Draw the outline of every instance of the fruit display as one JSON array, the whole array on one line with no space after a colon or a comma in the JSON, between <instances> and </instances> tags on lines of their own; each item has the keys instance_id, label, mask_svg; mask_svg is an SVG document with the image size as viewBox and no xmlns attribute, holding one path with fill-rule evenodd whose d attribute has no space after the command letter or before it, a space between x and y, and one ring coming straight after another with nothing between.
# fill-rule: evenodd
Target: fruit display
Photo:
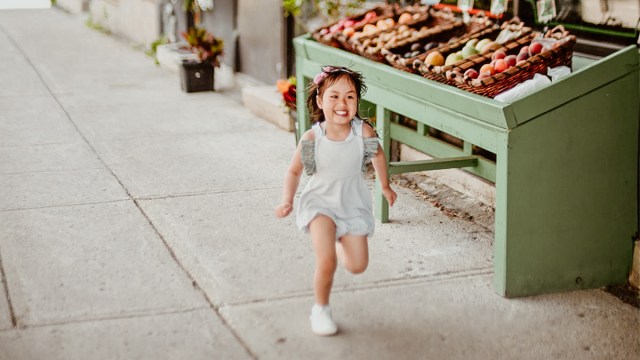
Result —
<instances>
[{"instance_id":1,"label":"fruit display","mask_svg":"<svg viewBox=\"0 0 640 360\"><path fill-rule=\"evenodd\" d=\"M357 32L361 32L366 28L368 32L372 32L372 27L377 28L377 24L380 23L382 27L391 23L386 19L392 19L395 15L395 7L384 4L373 8L365 12L350 17L346 17L341 19L335 23L328 25L314 31L311 35L317 41L335 47L341 47L340 43L337 41L336 37L343 34L351 36Z\"/></svg>"},{"instance_id":2,"label":"fruit display","mask_svg":"<svg viewBox=\"0 0 640 360\"><path fill-rule=\"evenodd\" d=\"M446 76L446 72L466 61L472 60L482 55L496 51L508 43L518 39L527 34L531 34L532 28L523 26L525 25L517 19L512 20L504 23L500 26L495 25L483 29L458 40L444 45L434 50L441 52L445 59L444 64L440 65L427 61L428 51L427 53L411 59L406 59L405 66L411 66L417 72L428 78L440 81L444 81ZM395 59L386 58L390 62Z\"/></svg>"},{"instance_id":3,"label":"fruit display","mask_svg":"<svg viewBox=\"0 0 640 360\"><path fill-rule=\"evenodd\" d=\"M414 64L417 60L420 65L424 63L432 67L437 66L437 67L449 65L464 58L475 54L475 47L462 48L466 41L482 34L495 33L500 29L484 16L474 16L467 24L460 20L456 21L453 28L446 28L447 25L440 26L439 29L433 29L433 36L418 39L411 44L385 49L380 52L384 55L387 62L393 66L409 72L418 73L418 69ZM445 59L444 63L425 61L429 53L437 50Z\"/></svg>"},{"instance_id":4,"label":"fruit display","mask_svg":"<svg viewBox=\"0 0 640 360\"><path fill-rule=\"evenodd\" d=\"M383 48L388 48L414 42L438 30L441 25L456 21L455 17L451 14L450 16L443 16L443 14L431 14L426 7L413 7L397 8L397 22L391 28L369 32L371 33L355 34L346 40L346 35L338 36L338 39L347 50L369 58L373 60L383 62L384 59L380 52Z\"/></svg>"},{"instance_id":5,"label":"fruit display","mask_svg":"<svg viewBox=\"0 0 640 360\"><path fill-rule=\"evenodd\" d=\"M465 90L492 97L511 88L521 82L533 78L536 73L546 74L548 68L560 66L571 66L571 60L576 37L566 32L562 26L558 26L544 34L533 32L515 41L508 42L500 48L477 57L470 61L460 63L445 74L448 81Z\"/></svg>"},{"instance_id":6,"label":"fruit display","mask_svg":"<svg viewBox=\"0 0 640 360\"><path fill-rule=\"evenodd\" d=\"M438 10L427 7L414 6L402 8L398 6L385 5L378 7L377 13L372 10L357 17L343 19L332 25L319 30L318 35L330 36L341 48L372 60L388 64L402 70L486 96L492 96L532 77L537 72L546 72L547 67L570 65L576 38L559 26L543 34L534 31L516 18L507 21L498 26L481 13L464 22L450 11Z\"/></svg>"}]
</instances>

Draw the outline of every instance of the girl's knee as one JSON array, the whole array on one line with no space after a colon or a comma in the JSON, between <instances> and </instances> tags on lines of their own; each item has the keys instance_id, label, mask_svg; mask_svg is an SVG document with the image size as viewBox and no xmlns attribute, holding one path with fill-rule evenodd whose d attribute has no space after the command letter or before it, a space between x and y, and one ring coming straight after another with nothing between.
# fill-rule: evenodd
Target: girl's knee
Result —
<instances>
[{"instance_id":1,"label":"girl's knee","mask_svg":"<svg viewBox=\"0 0 640 360\"><path fill-rule=\"evenodd\" d=\"M360 274L364 272L367 269L368 265L368 259L364 259L366 260L358 261L352 261L345 263L345 269L351 273L354 274Z\"/></svg>"},{"instance_id":2,"label":"girl's knee","mask_svg":"<svg viewBox=\"0 0 640 360\"><path fill-rule=\"evenodd\" d=\"M319 272L326 275L332 274L335 272L337 265L337 260L335 256L331 257L332 256L329 256L318 259L317 262L316 267Z\"/></svg>"}]
</instances>

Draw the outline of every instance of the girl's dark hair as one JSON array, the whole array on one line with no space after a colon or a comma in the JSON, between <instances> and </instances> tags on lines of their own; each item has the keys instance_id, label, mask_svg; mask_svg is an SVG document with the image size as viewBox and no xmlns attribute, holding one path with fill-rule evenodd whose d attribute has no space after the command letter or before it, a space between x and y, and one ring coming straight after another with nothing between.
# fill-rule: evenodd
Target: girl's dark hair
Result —
<instances>
[{"instance_id":1,"label":"girl's dark hair","mask_svg":"<svg viewBox=\"0 0 640 360\"><path fill-rule=\"evenodd\" d=\"M361 73L350 69L346 67L336 66L323 66L320 72L312 81L307 89L307 98L306 103L310 118L312 123L325 121L322 109L317 106L317 97L322 95L326 89L340 79L345 78L354 85L358 97L357 99L359 103L367 89ZM360 117L357 108L356 115Z\"/></svg>"}]
</instances>

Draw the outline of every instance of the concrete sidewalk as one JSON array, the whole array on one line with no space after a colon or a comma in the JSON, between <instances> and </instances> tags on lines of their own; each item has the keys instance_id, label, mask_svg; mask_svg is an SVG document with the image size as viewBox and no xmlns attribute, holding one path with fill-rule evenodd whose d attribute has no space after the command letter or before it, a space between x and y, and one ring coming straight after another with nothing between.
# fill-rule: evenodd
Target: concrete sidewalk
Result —
<instances>
[{"instance_id":1,"label":"concrete sidewalk","mask_svg":"<svg viewBox=\"0 0 640 360\"><path fill-rule=\"evenodd\" d=\"M332 304L341 331L336 337L318 338L309 330L308 315L312 302L313 255L308 239L295 229L293 216L278 222L272 213L280 198L283 175L294 148L294 136L256 117L230 96L231 89L210 93L183 94L176 74L153 65L152 60L122 41L86 28L82 18L54 10L0 11L0 306L0 359L563 359L640 359L640 311L602 290L589 290L516 299L503 299L492 290L492 232L479 224L445 214L413 191L396 185L400 197L391 212L392 223L379 226L370 243L370 267L364 275L352 276L338 270Z\"/></svg>"}]
</instances>

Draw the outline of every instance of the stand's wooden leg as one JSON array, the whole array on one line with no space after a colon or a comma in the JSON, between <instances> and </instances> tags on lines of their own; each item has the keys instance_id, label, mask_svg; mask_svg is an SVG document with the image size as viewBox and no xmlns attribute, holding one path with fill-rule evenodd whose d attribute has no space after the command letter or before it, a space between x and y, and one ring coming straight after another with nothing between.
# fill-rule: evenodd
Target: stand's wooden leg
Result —
<instances>
[{"instance_id":1,"label":"stand's wooden leg","mask_svg":"<svg viewBox=\"0 0 640 360\"><path fill-rule=\"evenodd\" d=\"M380 138L382 148L384 152L387 165L387 169L389 168L390 152L391 139L390 136L390 111L379 105L376 106L376 129ZM382 194L381 187L379 180L376 177L375 200L375 205L376 217L381 223L389 223L389 204Z\"/></svg>"}]
</instances>

